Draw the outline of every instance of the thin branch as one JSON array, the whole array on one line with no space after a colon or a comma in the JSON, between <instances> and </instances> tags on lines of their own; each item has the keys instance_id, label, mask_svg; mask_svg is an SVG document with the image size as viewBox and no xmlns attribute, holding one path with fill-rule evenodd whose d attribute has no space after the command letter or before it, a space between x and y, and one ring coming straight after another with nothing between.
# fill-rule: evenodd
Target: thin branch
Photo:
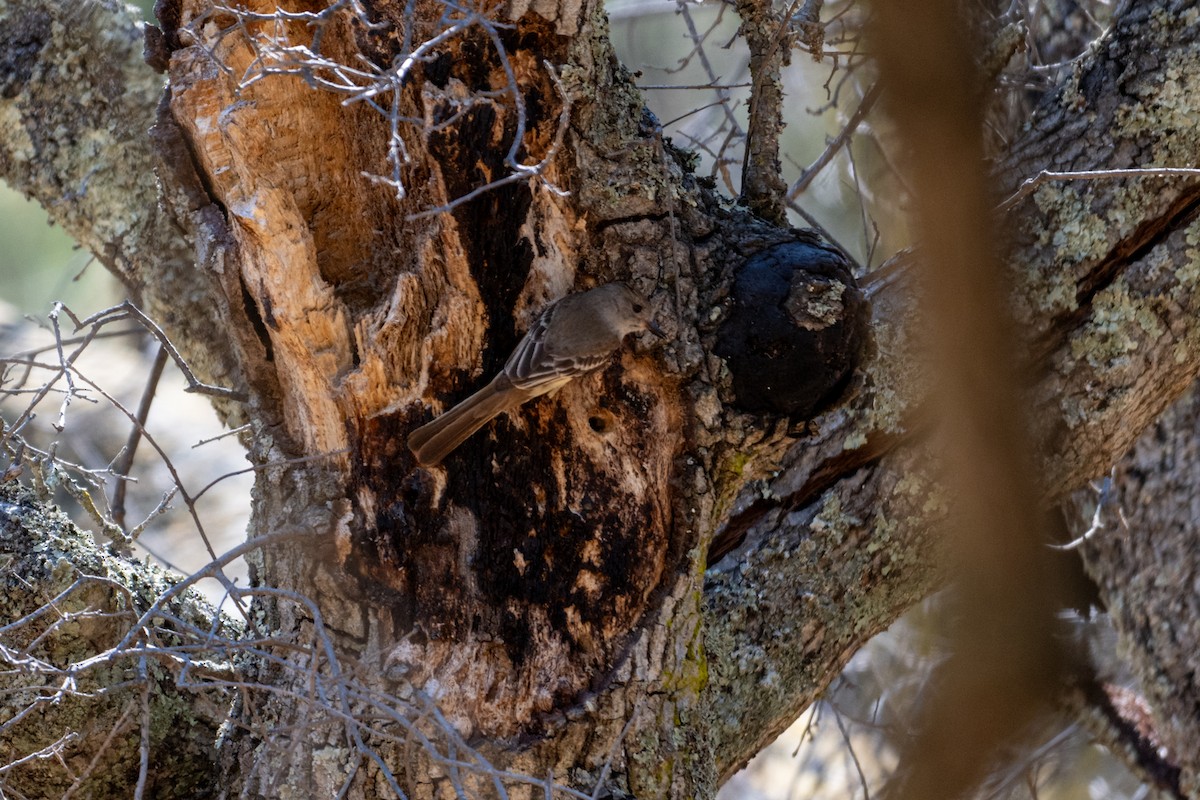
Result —
<instances>
[{"instance_id":1,"label":"thin branch","mask_svg":"<svg viewBox=\"0 0 1200 800\"><path fill-rule=\"evenodd\" d=\"M96 313L84 320L77 323L77 329L89 326L95 327L130 317L136 321L157 339L173 360L187 382L186 391L245 403L248 397L245 393L203 383L195 375L161 328L134 304L127 300L119 305Z\"/></svg>"},{"instance_id":2,"label":"thin branch","mask_svg":"<svg viewBox=\"0 0 1200 800\"><path fill-rule=\"evenodd\" d=\"M870 794L869 785L864 771L841 714L834 704L830 704L830 708L834 714L835 722L842 737L846 749L853 763L864 794L864 800L870 800Z\"/></svg>"},{"instance_id":3,"label":"thin branch","mask_svg":"<svg viewBox=\"0 0 1200 800\"><path fill-rule=\"evenodd\" d=\"M563 85L557 73L549 61L543 60L543 65L548 72L560 96L562 104L555 136L545 155L538 163L529 166L513 162L508 165L516 171L508 176L484 185L450 202L437 207L407 216L407 221L414 221L448 212L453 209L503 185L541 176L553 161L563 144L569 124L572 105L571 97ZM545 186L558 194L565 193L547 182Z\"/></svg>"},{"instance_id":4,"label":"thin branch","mask_svg":"<svg viewBox=\"0 0 1200 800\"><path fill-rule=\"evenodd\" d=\"M781 76L783 47L777 29L785 23L773 24L772 4L767 0L737 0L737 10L742 19L742 30L751 51L750 68L753 86L750 99L749 127L743 161L741 201L762 218L781 225L786 217L784 204L786 188L782 181L779 151L779 139L783 125L781 109L783 98Z\"/></svg>"},{"instance_id":5,"label":"thin branch","mask_svg":"<svg viewBox=\"0 0 1200 800\"><path fill-rule=\"evenodd\" d=\"M132 468L138 445L141 439L153 400L168 357L167 349L160 342L149 376L126 444L112 468L115 475L128 477ZM127 481L117 480L110 509L111 516L118 526L125 529L125 500Z\"/></svg>"},{"instance_id":6,"label":"thin branch","mask_svg":"<svg viewBox=\"0 0 1200 800\"><path fill-rule=\"evenodd\" d=\"M149 772L151 732L151 724L152 720L150 699L151 685L147 669L146 657L142 656L138 661L138 670L139 676L142 680L142 691L140 696L141 710L142 711L139 744L139 770L134 795L134 800L142 800L147 783Z\"/></svg>"},{"instance_id":7,"label":"thin branch","mask_svg":"<svg viewBox=\"0 0 1200 800\"><path fill-rule=\"evenodd\" d=\"M713 83L701 84L638 84L637 88L644 91L655 90L714 90L718 91L739 88L746 88L754 85L750 82L739 82L741 83L727 84L722 85Z\"/></svg>"},{"instance_id":8,"label":"thin branch","mask_svg":"<svg viewBox=\"0 0 1200 800\"><path fill-rule=\"evenodd\" d=\"M1200 169L1175 167L1144 167L1140 168L1075 171L1043 171L1023 182L1016 191L997 206L997 210L1006 211L1014 207L1019 201L1028 196L1046 183L1054 181L1088 181L1097 180L1154 177L1200 177Z\"/></svg>"},{"instance_id":9,"label":"thin branch","mask_svg":"<svg viewBox=\"0 0 1200 800\"><path fill-rule=\"evenodd\" d=\"M872 110L880 95L880 85L876 83L870 87L839 134L831 140L821 155L806 168L788 191L787 200L794 200L809 187L812 181L843 147L847 145L867 115Z\"/></svg>"}]
</instances>

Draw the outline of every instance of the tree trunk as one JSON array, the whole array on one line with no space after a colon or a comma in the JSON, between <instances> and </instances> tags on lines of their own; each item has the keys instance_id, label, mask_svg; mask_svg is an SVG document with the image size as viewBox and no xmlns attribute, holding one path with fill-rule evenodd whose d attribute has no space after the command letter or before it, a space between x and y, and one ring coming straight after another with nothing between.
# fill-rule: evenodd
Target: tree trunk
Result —
<instances>
[{"instance_id":1,"label":"tree trunk","mask_svg":"<svg viewBox=\"0 0 1200 800\"><path fill-rule=\"evenodd\" d=\"M1120 662L1137 678L1134 692L1106 684L1094 703L1104 712L1098 736L1153 783L1177 796L1196 797L1200 792L1200 687L1197 680L1197 625L1198 523L1195 486L1200 467L1200 448L1197 441L1197 391L1195 386L1146 430L1098 492L1084 491L1076 502L1078 524L1073 526L1088 573L1097 583L1100 603L1107 611L1118 634ZM1094 528L1084 520L1100 523Z\"/></svg>"},{"instance_id":2,"label":"tree trunk","mask_svg":"<svg viewBox=\"0 0 1200 800\"><path fill-rule=\"evenodd\" d=\"M541 778L569 766L559 780L586 792L609 781L640 797L696 797L712 793L716 771L697 712L703 680L702 547L742 480L728 465L759 424L747 416L729 425L712 381L711 336L695 326L729 289L733 246L746 251L796 238L733 214L747 245L721 234L710 245L721 257L689 251L696 224L712 225L712 213L684 212L690 180L670 161L605 40L603 18L595 7L511 18L512 31L482 16L448 29L442 49L406 76L378 74L373 103L342 104L337 93L315 91L300 72L243 80L260 68L290 70L256 35L284 36L308 46L314 35L299 19L269 22L185 3L162 16L169 58L170 118L159 119L160 141L175 123L221 216L175 208L196 242L213 242L204 265L219 278L219 305L249 383L255 462L321 456L309 465L263 472L273 491L259 493L254 522L259 531L325 530L309 549L264 550L258 581L313 600L308 607L278 595L263 601L280 636L324 639L356 665L354 711L370 701L400 708L419 720L426 697L445 721L425 726L428 737L479 739L492 766ZM403 443L409 430L479 386L499 368L538 308L573 288L625 279L652 299L672 341L661 351L638 341L605 369L492 424L439 467L420 469ZM410 795L433 796L492 777L438 773L429 753L408 764L399 758L405 728L372 731L360 748L332 749L345 723L294 701L317 673L330 681L341 668L304 651L265 668L256 713L303 732L285 742L230 737L224 754L236 784L270 797L297 789L335 792L367 748L381 756L358 774L357 787L394 779L370 773L384 762ZM351 65L355 51L391 64L395 36L425 42L438 33L438 19L379 5L371 11L386 36L343 13L318 24L323 57ZM421 123L399 135L407 160L389 174L387 125ZM519 182L501 182L516 160L545 167ZM706 397L712 413L703 421L693 414L692 397ZM490 179L498 185L452 208ZM279 748L301 754L280 769ZM363 180L364 174L391 175L392 183ZM476 94L500 86L499 100Z\"/></svg>"}]
</instances>

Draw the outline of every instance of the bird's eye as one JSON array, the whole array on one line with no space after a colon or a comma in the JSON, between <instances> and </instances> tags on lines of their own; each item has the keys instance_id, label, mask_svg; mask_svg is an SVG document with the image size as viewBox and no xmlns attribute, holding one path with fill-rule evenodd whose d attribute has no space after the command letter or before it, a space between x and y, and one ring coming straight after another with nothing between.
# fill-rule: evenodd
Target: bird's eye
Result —
<instances>
[{"instance_id":1,"label":"bird's eye","mask_svg":"<svg viewBox=\"0 0 1200 800\"><path fill-rule=\"evenodd\" d=\"M633 313L641 313L643 310L643 305L635 303L632 307Z\"/></svg>"}]
</instances>

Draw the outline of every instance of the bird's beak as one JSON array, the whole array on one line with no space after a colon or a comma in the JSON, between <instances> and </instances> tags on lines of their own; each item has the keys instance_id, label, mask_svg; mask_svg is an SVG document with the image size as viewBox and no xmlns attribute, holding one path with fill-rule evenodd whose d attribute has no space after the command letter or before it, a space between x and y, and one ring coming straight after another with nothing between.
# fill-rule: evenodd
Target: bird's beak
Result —
<instances>
[{"instance_id":1,"label":"bird's beak","mask_svg":"<svg viewBox=\"0 0 1200 800\"><path fill-rule=\"evenodd\" d=\"M666 339L666 334L656 321L651 320L646 323L646 329L661 339Z\"/></svg>"}]
</instances>

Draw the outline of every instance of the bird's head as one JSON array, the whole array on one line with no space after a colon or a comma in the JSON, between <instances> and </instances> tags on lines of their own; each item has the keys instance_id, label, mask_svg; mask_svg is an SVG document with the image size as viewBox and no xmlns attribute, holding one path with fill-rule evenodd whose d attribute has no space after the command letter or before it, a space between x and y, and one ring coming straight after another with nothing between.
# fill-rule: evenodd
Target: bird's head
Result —
<instances>
[{"instance_id":1,"label":"bird's head","mask_svg":"<svg viewBox=\"0 0 1200 800\"><path fill-rule=\"evenodd\" d=\"M654 319L653 308L647 299L623 283L612 283L595 291L605 291L608 297L604 298L612 303L614 311L612 316L622 337L630 333L648 331L661 338L665 338L666 334Z\"/></svg>"}]
</instances>

